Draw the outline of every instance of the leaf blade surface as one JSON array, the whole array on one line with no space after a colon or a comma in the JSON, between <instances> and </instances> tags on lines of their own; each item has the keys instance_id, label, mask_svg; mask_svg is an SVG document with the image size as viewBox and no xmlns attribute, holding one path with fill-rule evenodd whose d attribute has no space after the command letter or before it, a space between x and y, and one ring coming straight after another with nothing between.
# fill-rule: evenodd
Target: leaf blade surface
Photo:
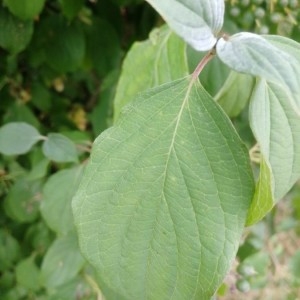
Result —
<instances>
[{"instance_id":1,"label":"leaf blade surface","mask_svg":"<svg viewBox=\"0 0 300 300\"><path fill-rule=\"evenodd\" d=\"M230 266L237 249L253 190L252 174L249 165L247 152L225 114L199 84L191 85L189 77L152 89L127 106L116 125L99 136L94 145L92 156L78 191L73 200L73 211L82 250L87 259L96 267L104 284L126 299L209 299L221 283Z\"/></svg>"}]
</instances>

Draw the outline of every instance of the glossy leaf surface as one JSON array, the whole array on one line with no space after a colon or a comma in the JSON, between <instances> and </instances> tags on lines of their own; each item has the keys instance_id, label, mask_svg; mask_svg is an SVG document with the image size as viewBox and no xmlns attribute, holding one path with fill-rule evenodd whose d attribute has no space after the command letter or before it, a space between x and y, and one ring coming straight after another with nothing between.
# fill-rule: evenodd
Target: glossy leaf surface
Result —
<instances>
[{"instance_id":1,"label":"glossy leaf surface","mask_svg":"<svg viewBox=\"0 0 300 300\"><path fill-rule=\"evenodd\" d=\"M141 95L138 99L127 106L115 126L101 134L95 142L90 162L87 167L80 186L73 201L74 218L78 230L81 249L88 260L96 269L104 286L114 291L116 299L210 299L228 271L236 253L253 192L253 182L247 151L224 113L198 82L190 84L191 78L185 78L172 83L160 86Z\"/></svg>"}]
</instances>

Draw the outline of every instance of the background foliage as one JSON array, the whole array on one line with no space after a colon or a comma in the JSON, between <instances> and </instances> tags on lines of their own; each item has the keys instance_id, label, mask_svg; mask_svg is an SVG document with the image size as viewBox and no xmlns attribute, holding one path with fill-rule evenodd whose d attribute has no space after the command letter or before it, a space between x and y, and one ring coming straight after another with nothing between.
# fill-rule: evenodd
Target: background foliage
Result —
<instances>
[{"instance_id":1,"label":"background foliage","mask_svg":"<svg viewBox=\"0 0 300 300\"><path fill-rule=\"evenodd\" d=\"M141 0L109 0L105 1L63 0L34 0L29 1L3 0L0 7L0 124L2 128L0 135L0 201L0 299L96 299L101 297L92 268L86 264L79 251L71 211L71 200L79 181L94 138L113 123L118 116L120 106L139 90L167 81L162 74L147 78L150 85L138 87L136 91L127 90L121 81L116 93L123 60L130 48L126 63L137 63L136 76L150 76L153 64L143 65L143 57L148 51L159 52L159 47L152 46L156 38L154 28L162 25L163 21L148 4ZM296 186L288 196L261 223L247 229L239 250L237 266L232 270L218 294L219 299L257 299L295 299L299 297L300 281L299 225L300 211L299 187ZM225 28L228 33L244 31L285 35L299 41L299 16L300 5L298 1L244 0L240 1L227 1ZM247 108L241 111L247 103L236 103L223 107L231 117L238 131L250 149L256 143L248 126ZM216 95L229 71L225 68L214 73L214 61L201 75L202 84L212 95ZM175 56L182 46L181 42L175 35L168 39L168 45ZM188 49L188 63L191 71L200 59L200 55ZM182 76L183 67L177 66L171 79ZM218 94L220 105L226 95ZM158 65L165 62L162 54ZM251 156L255 162L255 148ZM214 81L208 79L213 75ZM175 64L169 61L171 67Z\"/></svg>"}]
</instances>

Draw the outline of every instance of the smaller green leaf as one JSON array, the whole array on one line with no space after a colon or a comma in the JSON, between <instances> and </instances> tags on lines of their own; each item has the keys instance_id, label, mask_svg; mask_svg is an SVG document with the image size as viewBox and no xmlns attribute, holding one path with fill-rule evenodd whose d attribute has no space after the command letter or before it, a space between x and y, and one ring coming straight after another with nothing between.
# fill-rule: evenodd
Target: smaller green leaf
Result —
<instances>
[{"instance_id":1,"label":"smaller green leaf","mask_svg":"<svg viewBox=\"0 0 300 300\"><path fill-rule=\"evenodd\" d=\"M85 52L85 38L83 33L82 28L78 23L74 22L70 24L62 18L56 17L50 17L44 21L43 25L45 29L45 37L44 42L45 55L47 58L46 62L50 67L59 72L64 72L75 71L82 63L84 58Z\"/></svg>"},{"instance_id":2,"label":"smaller green leaf","mask_svg":"<svg viewBox=\"0 0 300 300\"><path fill-rule=\"evenodd\" d=\"M260 165L260 172L258 181L256 185L255 193L250 206L248 213L246 223L246 227L254 224L261 220L269 211L273 208L274 202L272 187L273 182L272 177L271 171L266 162L262 159Z\"/></svg>"},{"instance_id":3,"label":"smaller green leaf","mask_svg":"<svg viewBox=\"0 0 300 300\"><path fill-rule=\"evenodd\" d=\"M83 169L84 167L80 166L72 169L66 169L56 173L49 178L44 187L43 192L43 199L41 205L41 213L47 224L51 229L58 233L65 234L69 231L74 227L73 221L73 217L71 207L71 201L76 190L79 184Z\"/></svg>"},{"instance_id":4,"label":"smaller green leaf","mask_svg":"<svg viewBox=\"0 0 300 300\"><path fill-rule=\"evenodd\" d=\"M9 123L0 128L0 153L7 155L15 155L27 153L32 147L35 144L41 139L41 136L37 130L32 126L26 123L20 122L15 122L13 123Z\"/></svg>"},{"instance_id":5,"label":"smaller green leaf","mask_svg":"<svg viewBox=\"0 0 300 300\"><path fill-rule=\"evenodd\" d=\"M32 21L22 21L15 17L11 14L4 8L0 7L0 46L13 54L16 54L22 51L26 48L30 41L33 33L33 25Z\"/></svg>"},{"instance_id":6,"label":"smaller green leaf","mask_svg":"<svg viewBox=\"0 0 300 300\"><path fill-rule=\"evenodd\" d=\"M4 0L4 2L7 6L8 8L11 12L13 14L19 18L25 20L32 19L39 15L43 8L45 3L45 0L21 0L23 1L17 0Z\"/></svg>"},{"instance_id":7,"label":"smaller green leaf","mask_svg":"<svg viewBox=\"0 0 300 300\"><path fill-rule=\"evenodd\" d=\"M63 14L69 19L73 19L78 13L82 7L84 3L84 0L59 0Z\"/></svg>"},{"instance_id":8,"label":"smaller green leaf","mask_svg":"<svg viewBox=\"0 0 300 300\"><path fill-rule=\"evenodd\" d=\"M25 259L19 262L17 266L16 267L16 277L18 284L30 290L35 291L36 291L40 289L40 271L34 261L35 257L31 255L31 257Z\"/></svg>"},{"instance_id":9,"label":"smaller green leaf","mask_svg":"<svg viewBox=\"0 0 300 300\"><path fill-rule=\"evenodd\" d=\"M24 180L19 180L11 187L7 196L4 202L4 208L8 216L14 220L18 222L26 223L34 221L38 217L39 204L40 184L37 182L30 183Z\"/></svg>"},{"instance_id":10,"label":"smaller green leaf","mask_svg":"<svg viewBox=\"0 0 300 300\"><path fill-rule=\"evenodd\" d=\"M235 117L239 115L249 101L254 84L254 78L248 75L235 72L236 71L231 71L227 79L222 87L214 98L224 110L228 115L230 117Z\"/></svg>"},{"instance_id":11,"label":"smaller green leaf","mask_svg":"<svg viewBox=\"0 0 300 300\"><path fill-rule=\"evenodd\" d=\"M183 77L188 75L188 64L186 54L186 45L180 38L170 31L170 30L166 25L158 29L154 29L150 34L149 39L143 42L137 42L132 46L125 59L123 64L122 71L117 88L114 103L114 120L117 120L123 107L130 102L140 93L148 89Z\"/></svg>"},{"instance_id":12,"label":"smaller green leaf","mask_svg":"<svg viewBox=\"0 0 300 300\"><path fill-rule=\"evenodd\" d=\"M80 295L80 299L83 300L91 300L98 299L100 300L105 298L103 298L98 296L98 298L95 297L95 293L93 293L91 285L89 285L86 279L81 276L77 276L76 278L69 282L61 286L58 287L54 293L48 296L47 300L57 300L78 299L78 295ZM87 277L85 273L84 275Z\"/></svg>"},{"instance_id":13,"label":"smaller green leaf","mask_svg":"<svg viewBox=\"0 0 300 300\"><path fill-rule=\"evenodd\" d=\"M55 133L52 133L48 134L47 139L43 144L43 152L47 158L53 161L58 162L77 162L78 160L76 147L74 143L69 139L63 135L61 134Z\"/></svg>"},{"instance_id":14,"label":"smaller green leaf","mask_svg":"<svg viewBox=\"0 0 300 300\"><path fill-rule=\"evenodd\" d=\"M300 140L299 133L300 127L298 114L295 112L289 99L291 95L287 90L278 84L267 82L263 79L259 79L255 85L250 102L249 111L250 126L260 147L261 157L261 163L260 174L256 189L255 195L247 218L247 225L250 225L260 220L273 206L278 201L286 194L300 177Z\"/></svg>"},{"instance_id":15,"label":"smaller green leaf","mask_svg":"<svg viewBox=\"0 0 300 300\"><path fill-rule=\"evenodd\" d=\"M296 58L300 56L300 45L299 48L297 57L292 53L282 50L282 47L278 47L273 43L270 42L265 38L256 34L246 32L242 32L234 35L226 39L224 38L219 39L216 47L218 55L222 61L235 71L261 77L272 83L283 85L287 88L294 97L288 97L296 110L300 111L299 94L300 96L300 61Z\"/></svg>"},{"instance_id":16,"label":"smaller green leaf","mask_svg":"<svg viewBox=\"0 0 300 300\"><path fill-rule=\"evenodd\" d=\"M83 258L80 253L78 245L77 238L74 231L66 236L59 238L51 245L46 254L42 263L41 270L41 279L44 286L48 289L52 289L56 287L61 286L76 277L76 276L83 266L85 262Z\"/></svg>"}]
</instances>

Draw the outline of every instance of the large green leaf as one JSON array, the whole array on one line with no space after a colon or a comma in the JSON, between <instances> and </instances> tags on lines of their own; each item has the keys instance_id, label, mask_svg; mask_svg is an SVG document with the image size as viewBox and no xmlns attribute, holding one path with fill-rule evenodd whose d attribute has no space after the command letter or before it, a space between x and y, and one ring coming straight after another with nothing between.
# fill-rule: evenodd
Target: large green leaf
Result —
<instances>
[{"instance_id":1,"label":"large green leaf","mask_svg":"<svg viewBox=\"0 0 300 300\"><path fill-rule=\"evenodd\" d=\"M114 115L115 121L119 116L120 112L123 106L130 102L137 94L148 89L149 88L181 78L188 74L188 67L186 55L186 46L184 42L169 30L171 29L165 26L161 28L153 30L150 35L149 40L142 42L136 42L129 51L123 63L122 72L117 88L114 104Z\"/></svg>"},{"instance_id":2,"label":"large green leaf","mask_svg":"<svg viewBox=\"0 0 300 300\"><path fill-rule=\"evenodd\" d=\"M171 28L188 43L194 48L199 51L204 51L212 49L216 42L217 41L216 36L222 28L224 13L224 0L200 0L196 1L184 0L147 0L160 14L166 21Z\"/></svg>"},{"instance_id":3,"label":"large green leaf","mask_svg":"<svg viewBox=\"0 0 300 300\"><path fill-rule=\"evenodd\" d=\"M36 128L26 123L22 122L13 122L7 124L0 128L0 153L8 155L15 155L27 153L31 149L33 145L37 143L42 137L36 129Z\"/></svg>"},{"instance_id":4,"label":"large green leaf","mask_svg":"<svg viewBox=\"0 0 300 300\"><path fill-rule=\"evenodd\" d=\"M22 51L26 48L30 41L33 33L33 23L30 21L22 21L15 17L11 14L4 8L0 7L0 46L13 54L16 54Z\"/></svg>"},{"instance_id":5,"label":"large green leaf","mask_svg":"<svg viewBox=\"0 0 300 300\"><path fill-rule=\"evenodd\" d=\"M225 114L198 82L191 84L191 76L153 89L141 95L138 99L127 106L116 125L102 133L95 142L90 161L73 201L74 216L82 251L88 260L98 271L103 286L114 291L117 296L110 299L210 299L224 278L236 253L253 192L253 180L248 158L248 153Z\"/></svg>"},{"instance_id":6,"label":"large green leaf","mask_svg":"<svg viewBox=\"0 0 300 300\"><path fill-rule=\"evenodd\" d=\"M266 80L260 78L257 82L251 98L250 106L249 110L251 127L259 145L262 156L266 164L266 167L261 167L261 172L266 173L261 176L260 181L269 181L269 184L264 184L266 189L268 185L272 187L272 205L270 208L270 191L267 197L264 195L258 198L256 206L259 206L262 212L265 208L265 213L260 212L260 219L273 206L275 202L283 197L300 177L300 138L299 134L300 128L300 117L294 110L289 99L291 96L288 91L281 86L274 83L267 82ZM255 215L250 210L249 214ZM268 202L267 206L265 202Z\"/></svg>"},{"instance_id":7,"label":"large green leaf","mask_svg":"<svg viewBox=\"0 0 300 300\"><path fill-rule=\"evenodd\" d=\"M44 6L45 0L21 0L23 1L17 0L4 0L5 3L11 12L16 16L21 19L28 20L38 16L38 15L42 10Z\"/></svg>"},{"instance_id":8,"label":"large green leaf","mask_svg":"<svg viewBox=\"0 0 300 300\"><path fill-rule=\"evenodd\" d=\"M290 53L270 42L265 38L255 34L242 32L226 39L222 38L217 42L217 53L221 60L231 68L239 72L240 72L262 77L271 82L284 85L290 90L294 97L290 97L290 100L299 113L300 109L300 60L292 53ZM298 58L299 56L300 50L298 50Z\"/></svg>"},{"instance_id":9,"label":"large green leaf","mask_svg":"<svg viewBox=\"0 0 300 300\"><path fill-rule=\"evenodd\" d=\"M59 172L51 176L46 183L43 190L43 199L41 205L41 209L42 215L45 220L50 228L59 234L65 234L69 231L74 227L73 222L73 217L71 209L71 201L74 194L76 190L80 180L83 168L84 167L80 166L72 169L66 169Z\"/></svg>"}]
</instances>

